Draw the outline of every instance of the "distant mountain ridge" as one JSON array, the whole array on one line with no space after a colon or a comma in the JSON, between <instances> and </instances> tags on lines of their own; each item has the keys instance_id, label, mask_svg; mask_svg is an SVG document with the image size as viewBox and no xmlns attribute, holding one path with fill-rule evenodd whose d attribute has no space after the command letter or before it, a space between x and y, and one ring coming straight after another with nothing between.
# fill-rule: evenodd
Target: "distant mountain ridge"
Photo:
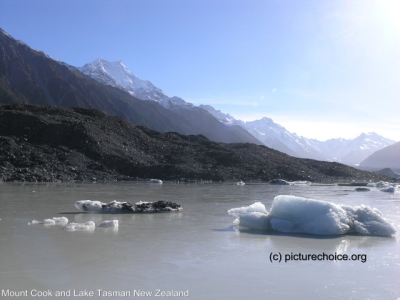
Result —
<instances>
[{"instance_id":1,"label":"distant mountain ridge","mask_svg":"<svg viewBox=\"0 0 400 300\"><path fill-rule=\"evenodd\" d=\"M194 105L178 97L170 97L164 93L161 89L155 86L149 81L140 79L136 76L124 65L122 61L110 62L98 57L98 59L81 67L76 67L79 71L88 76L103 84L113 86L124 90L133 96L142 100L151 100L156 102L168 109L180 108L189 109L196 109Z\"/></svg>"},{"instance_id":2,"label":"distant mountain ridge","mask_svg":"<svg viewBox=\"0 0 400 300\"><path fill-rule=\"evenodd\" d=\"M354 140L334 139L323 142L302 137L290 132L269 118L248 122L241 121L208 105L196 106L178 97L170 97L149 81L139 79L120 61L111 63L99 58L81 68L73 67L48 57L45 53L33 50L24 43L16 40L0 29L0 103L26 103L59 106L72 106L98 109L111 115L120 116L136 125L144 126L161 132L174 131L184 134L201 134L214 141L229 143L234 142L246 142L265 145L290 155L298 157L340 162L352 165L359 163L370 154L396 142L373 133L362 134Z\"/></svg>"},{"instance_id":3,"label":"distant mountain ridge","mask_svg":"<svg viewBox=\"0 0 400 300\"><path fill-rule=\"evenodd\" d=\"M398 143L393 144L373 153L373 154L369 156L360 163L360 167L367 169L373 169L377 170L378 169L389 168L397 170L400 170L400 142L396 142Z\"/></svg>"},{"instance_id":4,"label":"distant mountain ridge","mask_svg":"<svg viewBox=\"0 0 400 300\"><path fill-rule=\"evenodd\" d=\"M314 139L309 139L290 132L280 125L265 117L259 120L245 122L237 119L228 114L225 114L209 105L200 105L205 109L223 123L239 125L243 127L265 145L290 155L298 157L339 162L350 165L357 165L367 157L376 151L395 143L395 141L384 137L375 133L363 133L354 139L348 139L338 138L321 141Z\"/></svg>"},{"instance_id":5,"label":"distant mountain ridge","mask_svg":"<svg viewBox=\"0 0 400 300\"><path fill-rule=\"evenodd\" d=\"M141 80L130 71L121 61L109 62L100 58L78 69L86 75L104 84L120 88L143 100L153 100L168 109L173 109L194 110L200 108L208 112L223 124L230 126L240 126L263 144L269 147L293 156L297 157L339 162L351 165L356 165L374 152L396 142L385 138L375 133L363 133L358 137L352 140L340 139L332 139L325 141L319 141L315 139L309 139L290 132L269 118L265 117L259 120L246 122L236 119L230 115L222 112L209 105L201 105L198 107L177 97L168 97L160 88L156 87L149 81Z\"/></svg>"},{"instance_id":6,"label":"distant mountain ridge","mask_svg":"<svg viewBox=\"0 0 400 300\"><path fill-rule=\"evenodd\" d=\"M192 134L201 134L214 141L227 143L238 142L245 142L261 144L258 140L242 128L238 126L228 126L220 122L207 112L197 107L189 110L177 105L172 109L167 109L154 101L143 101L127 92L119 86L106 85L83 74L75 68L59 62L38 51L33 50L24 43L17 41L0 29L0 103L9 104L17 103L74 107L94 108L113 116L122 117L135 125L141 125L157 131L166 132L172 131L187 135ZM181 103L179 99L172 98L168 103L172 106L176 103ZM144 93L149 83L143 83L142 88Z\"/></svg>"}]
</instances>

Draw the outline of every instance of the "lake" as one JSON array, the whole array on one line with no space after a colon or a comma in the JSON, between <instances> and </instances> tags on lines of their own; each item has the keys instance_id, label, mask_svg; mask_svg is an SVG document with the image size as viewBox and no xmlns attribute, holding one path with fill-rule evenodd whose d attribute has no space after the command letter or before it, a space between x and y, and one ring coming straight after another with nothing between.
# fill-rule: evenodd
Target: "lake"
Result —
<instances>
[{"instance_id":1,"label":"lake","mask_svg":"<svg viewBox=\"0 0 400 300\"><path fill-rule=\"evenodd\" d=\"M355 192L352 187L322 185L300 186L277 186L266 184L247 184L242 186L226 183L192 184L133 182L104 184L34 184L0 183L0 285L3 298L66 299L94 299L155 298L159 297L201 299L291 299L295 298L344 299L400 299L400 193L384 193L375 188L368 192ZM233 225L234 218L227 213L229 209L261 202L269 209L276 195L293 195L353 206L364 204L378 209L384 217L392 221L397 231L394 237L364 236L360 235L318 236L299 234L283 234L250 230L240 231ZM131 202L165 200L177 202L183 206L183 212L154 214L104 214L79 212L74 206L75 201L88 199L108 202L112 200ZM76 223L94 221L97 225L106 220L119 220L118 229L96 227L94 231L65 231L62 226L28 225L31 221L63 216ZM345 254L356 259L350 261L320 260L294 260L297 254L333 255ZM291 261L275 261L270 258L280 254Z\"/></svg>"}]
</instances>

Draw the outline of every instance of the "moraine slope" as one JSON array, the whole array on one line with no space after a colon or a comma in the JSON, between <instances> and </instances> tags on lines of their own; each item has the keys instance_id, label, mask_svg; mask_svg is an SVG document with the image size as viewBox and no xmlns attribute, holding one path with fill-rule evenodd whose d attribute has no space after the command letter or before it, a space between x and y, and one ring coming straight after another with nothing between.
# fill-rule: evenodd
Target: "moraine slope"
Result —
<instances>
[{"instance_id":1,"label":"moraine slope","mask_svg":"<svg viewBox=\"0 0 400 300\"><path fill-rule=\"evenodd\" d=\"M315 182L332 182L354 180L383 180L388 178L372 173L358 170L341 164L305 159L295 158L266 147L247 143L236 143L228 144L213 142L200 135L185 136L174 132L163 133L142 127L137 127L120 118L108 116L101 112L92 109L23 105L0 105L0 146L3 150L0 154L0 181L45 181L98 180L131 180L137 178L157 178L165 180L211 180L215 181L246 180L258 180L267 181L277 178L289 180L307 180Z\"/></svg>"}]
</instances>

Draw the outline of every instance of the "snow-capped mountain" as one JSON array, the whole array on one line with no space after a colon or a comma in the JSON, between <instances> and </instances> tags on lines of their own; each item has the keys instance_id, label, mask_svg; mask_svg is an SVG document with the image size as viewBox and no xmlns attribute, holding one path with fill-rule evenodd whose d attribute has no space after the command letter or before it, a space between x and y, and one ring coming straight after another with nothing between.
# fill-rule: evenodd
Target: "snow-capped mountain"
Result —
<instances>
[{"instance_id":1,"label":"snow-capped mountain","mask_svg":"<svg viewBox=\"0 0 400 300\"><path fill-rule=\"evenodd\" d=\"M109 62L101 58L99 58L94 61L85 65L77 69L90 77L103 84L113 86L125 90L133 96L142 100L151 100L159 103L166 108L171 109L178 107L185 107L187 110L195 106L178 97L170 97L164 93L161 89L156 87L149 81L140 79L131 72L121 61Z\"/></svg>"},{"instance_id":2,"label":"snow-capped mountain","mask_svg":"<svg viewBox=\"0 0 400 300\"><path fill-rule=\"evenodd\" d=\"M206 110L220 121L226 124L231 124L240 125L265 145L293 156L322 160L335 161L350 165L356 165L376 151L395 143L395 141L385 138L375 133L363 133L358 137L354 139L346 139L340 138L330 139L326 141L319 141L315 139L309 139L290 132L280 125L265 117L259 120L246 122L236 119L229 114L225 114L209 105L201 105L200 107Z\"/></svg>"},{"instance_id":3,"label":"snow-capped mountain","mask_svg":"<svg viewBox=\"0 0 400 300\"><path fill-rule=\"evenodd\" d=\"M351 165L352 164L358 164L375 152L395 143L395 141L390 139L385 138L382 136L372 132L368 133L363 133L355 139L351 140L345 140L339 141L342 143L342 147L337 151L337 155L340 160L340 162Z\"/></svg>"},{"instance_id":4,"label":"snow-capped mountain","mask_svg":"<svg viewBox=\"0 0 400 300\"><path fill-rule=\"evenodd\" d=\"M163 98L167 97L162 90L154 86L150 81L142 80L135 76L121 61L113 62L109 62L101 58L99 58L91 63L89 63L78 69L83 73L103 84L121 88L137 98L144 100L151 100L161 102Z\"/></svg>"},{"instance_id":5,"label":"snow-capped mountain","mask_svg":"<svg viewBox=\"0 0 400 300\"><path fill-rule=\"evenodd\" d=\"M220 122L229 126L239 126L265 145L269 147L293 156L304 158L309 158L321 160L336 161L351 165L359 164L361 161L374 152L392 144L396 142L385 138L375 133L362 134L358 137L352 140L341 139L341 138L324 141L320 141L313 139L309 139L290 132L269 118L265 117L259 120L246 122L236 119L230 115L222 112L209 105L201 105L198 107L178 97L170 97L159 88L153 85L150 81L142 80L133 74L121 61L113 62L109 62L100 58L88 64L81 68L78 68L81 72L106 85L110 85L124 90L137 98L144 100L151 100L157 102L168 109L175 110L181 109L185 110L196 111L199 109L205 110Z\"/></svg>"},{"instance_id":6,"label":"snow-capped mountain","mask_svg":"<svg viewBox=\"0 0 400 300\"><path fill-rule=\"evenodd\" d=\"M202 134L212 140L224 142L248 142L262 144L257 139L240 126L229 126L220 122L204 110L178 97L170 97L159 88L155 86L149 81L140 79L131 72L121 61L109 62L100 58L76 70L105 85L112 86L125 91L136 98L156 102L171 112L176 117L172 117L180 128L175 131L185 134Z\"/></svg>"}]
</instances>

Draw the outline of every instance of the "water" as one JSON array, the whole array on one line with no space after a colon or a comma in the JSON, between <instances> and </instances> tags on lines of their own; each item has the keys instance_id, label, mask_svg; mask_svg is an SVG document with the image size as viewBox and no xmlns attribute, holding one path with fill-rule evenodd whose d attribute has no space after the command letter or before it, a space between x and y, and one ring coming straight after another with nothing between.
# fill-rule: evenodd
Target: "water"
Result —
<instances>
[{"instance_id":1,"label":"water","mask_svg":"<svg viewBox=\"0 0 400 300\"><path fill-rule=\"evenodd\" d=\"M179 292L178 296L167 298L214 299L288 299L317 297L321 299L396 299L400 297L400 246L398 241L400 232L400 193L385 193L375 190L368 192L352 192L351 188L335 186L291 186L212 184L174 184L126 183L104 184L11 184L1 183L0 188L0 286L3 298L16 298L19 292L21 298L47 299L60 298L99 299L146 298L154 298L159 289L168 295ZM351 205L367 205L378 208L384 216L393 221L398 232L394 238L352 235L329 237L318 237L306 235L270 234L254 231L239 231L232 227L233 218L226 213L228 209L252 204L258 201L264 203L269 211L274 196L288 194ZM129 215L91 214L78 212L74 206L74 201L86 199L108 202L114 200L131 202L165 200L176 201L184 207L181 213ZM80 222L94 221L97 225L104 220L117 219L119 223L118 231L111 228L96 228L94 232L68 232L59 226L27 225L29 221L66 216L70 222ZM360 259L352 261L306 261L270 262L270 256L279 253L283 256L292 254L335 254L335 252L350 255L359 255ZM367 259L361 262L361 255Z\"/></svg>"}]
</instances>

